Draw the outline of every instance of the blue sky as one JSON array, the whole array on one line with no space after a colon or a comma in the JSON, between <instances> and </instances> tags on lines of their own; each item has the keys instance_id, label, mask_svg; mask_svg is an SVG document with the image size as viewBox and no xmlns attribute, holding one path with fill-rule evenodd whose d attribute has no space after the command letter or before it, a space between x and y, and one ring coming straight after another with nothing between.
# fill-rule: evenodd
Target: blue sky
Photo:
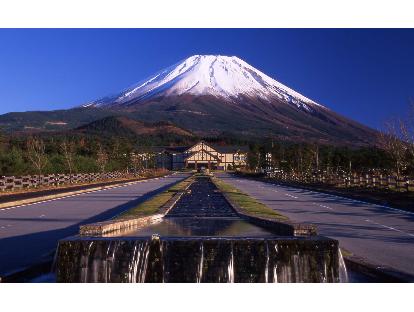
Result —
<instances>
[{"instance_id":1,"label":"blue sky","mask_svg":"<svg viewBox=\"0 0 414 312\"><path fill-rule=\"evenodd\" d=\"M414 30L394 29L364 29L204 29L0 29L0 114L12 111L47 110L69 108L121 90L160 70L194 54L211 54L236 55L265 73L310 98L341 114L376 128L380 127L389 116L402 116L406 113L410 99L414 99Z\"/></svg>"}]
</instances>

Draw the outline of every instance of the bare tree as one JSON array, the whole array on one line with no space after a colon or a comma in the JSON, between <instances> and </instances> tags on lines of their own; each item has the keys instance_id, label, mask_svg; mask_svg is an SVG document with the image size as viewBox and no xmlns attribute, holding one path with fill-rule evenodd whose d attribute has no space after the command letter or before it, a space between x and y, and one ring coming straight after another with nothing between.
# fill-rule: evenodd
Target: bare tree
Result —
<instances>
[{"instance_id":1,"label":"bare tree","mask_svg":"<svg viewBox=\"0 0 414 312\"><path fill-rule=\"evenodd\" d=\"M314 157L315 167L316 171L319 172L319 146L317 143L311 146L311 153L312 153Z\"/></svg>"},{"instance_id":2,"label":"bare tree","mask_svg":"<svg viewBox=\"0 0 414 312\"><path fill-rule=\"evenodd\" d=\"M98 144L98 148L96 161L98 166L99 166L101 172L104 173L105 171L106 166L108 162L109 158L107 153L101 144Z\"/></svg>"},{"instance_id":3,"label":"bare tree","mask_svg":"<svg viewBox=\"0 0 414 312\"><path fill-rule=\"evenodd\" d=\"M297 155L296 153L297 159L297 174L302 175L303 175L303 146L301 145L299 145L297 149Z\"/></svg>"},{"instance_id":4,"label":"bare tree","mask_svg":"<svg viewBox=\"0 0 414 312\"><path fill-rule=\"evenodd\" d=\"M152 168L150 169L155 169L156 167L156 153L152 152L149 152L148 155L148 163L147 167Z\"/></svg>"},{"instance_id":5,"label":"bare tree","mask_svg":"<svg viewBox=\"0 0 414 312\"><path fill-rule=\"evenodd\" d=\"M399 177L404 166L405 166L406 162L405 163L407 148L407 143L404 139L404 132L405 124L402 120L398 119L394 119L385 123L385 130L380 133L380 140L382 147L388 154L394 162L394 167L396 175Z\"/></svg>"},{"instance_id":6,"label":"bare tree","mask_svg":"<svg viewBox=\"0 0 414 312\"><path fill-rule=\"evenodd\" d=\"M61 143L60 148L65 160L65 162L69 171L70 175L72 175L75 170L76 170L74 161L76 148L75 142L71 141L69 141L69 142L65 140Z\"/></svg>"},{"instance_id":7,"label":"bare tree","mask_svg":"<svg viewBox=\"0 0 414 312\"><path fill-rule=\"evenodd\" d=\"M42 139L32 137L27 140L27 156L34 168L37 172L39 176L38 178L40 183L40 178L47 163L47 158L45 150L45 145Z\"/></svg>"},{"instance_id":8,"label":"bare tree","mask_svg":"<svg viewBox=\"0 0 414 312\"><path fill-rule=\"evenodd\" d=\"M400 124L400 129L402 138L406 145L409 161L414 162L414 99L410 104L409 112L407 116L408 116L404 121L400 121L399 126Z\"/></svg>"},{"instance_id":9,"label":"bare tree","mask_svg":"<svg viewBox=\"0 0 414 312\"><path fill-rule=\"evenodd\" d=\"M135 173L141 172L144 166L143 163L143 158L141 154L137 153L132 153L130 158L132 166L134 170L134 174Z\"/></svg>"}]
</instances>

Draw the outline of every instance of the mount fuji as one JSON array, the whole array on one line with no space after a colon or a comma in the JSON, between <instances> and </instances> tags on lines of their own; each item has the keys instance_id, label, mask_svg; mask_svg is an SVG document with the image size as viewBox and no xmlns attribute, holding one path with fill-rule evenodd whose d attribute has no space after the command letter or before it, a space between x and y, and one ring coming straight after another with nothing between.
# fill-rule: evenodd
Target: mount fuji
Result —
<instances>
[{"instance_id":1,"label":"mount fuji","mask_svg":"<svg viewBox=\"0 0 414 312\"><path fill-rule=\"evenodd\" d=\"M209 95L236 102L240 96L259 98L265 101L271 101L275 98L288 102L310 111L312 106L320 105L264 74L239 58L235 56L194 55L172 66L165 69L128 89L118 94L85 104L84 106L105 107L127 105L159 96L176 96L188 94L199 96Z\"/></svg>"},{"instance_id":2,"label":"mount fuji","mask_svg":"<svg viewBox=\"0 0 414 312\"><path fill-rule=\"evenodd\" d=\"M40 115L32 112L7 114L0 116L0 125L12 125L14 129L29 128L58 130L74 128L108 116L122 116L139 121L152 122L169 122L200 136L208 137L220 135L229 135L241 138L271 138L292 141L301 141L358 146L376 144L377 136L376 131L336 113L272 78L235 56L207 55L194 55L167 68L123 91L64 111L44 112ZM34 123L33 116L37 118Z\"/></svg>"}]
</instances>

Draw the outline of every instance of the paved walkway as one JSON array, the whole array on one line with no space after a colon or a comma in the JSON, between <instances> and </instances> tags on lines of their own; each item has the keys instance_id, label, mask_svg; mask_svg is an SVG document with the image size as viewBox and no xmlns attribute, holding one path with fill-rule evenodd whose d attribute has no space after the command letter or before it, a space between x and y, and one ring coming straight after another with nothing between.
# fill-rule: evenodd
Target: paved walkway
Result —
<instances>
[{"instance_id":1,"label":"paved walkway","mask_svg":"<svg viewBox=\"0 0 414 312\"><path fill-rule=\"evenodd\" d=\"M38 262L51 254L57 246L58 240L77 233L79 225L108 219L133 206L145 199L153 192L157 192L171 184L185 178L189 174L175 174L166 177L144 180L131 184L49 201L8 208L0 209L0 276L12 271L20 269Z\"/></svg>"},{"instance_id":2,"label":"paved walkway","mask_svg":"<svg viewBox=\"0 0 414 312\"><path fill-rule=\"evenodd\" d=\"M365 258L374 264L389 266L406 273L414 274L414 213L407 212L372 204L307 190L246 179L242 179L229 174L217 174L224 181L231 184L270 207L282 213L294 221L314 224L318 226L319 234L337 239L341 246L358 256Z\"/></svg>"}]
</instances>

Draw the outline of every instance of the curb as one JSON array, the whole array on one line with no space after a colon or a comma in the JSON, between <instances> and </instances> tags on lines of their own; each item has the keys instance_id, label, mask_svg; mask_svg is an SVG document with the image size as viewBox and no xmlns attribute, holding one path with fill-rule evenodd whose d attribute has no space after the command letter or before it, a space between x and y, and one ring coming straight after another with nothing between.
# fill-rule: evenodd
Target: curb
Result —
<instances>
[{"instance_id":1,"label":"curb","mask_svg":"<svg viewBox=\"0 0 414 312\"><path fill-rule=\"evenodd\" d=\"M369 277L373 278L376 282L387 283L414 283L414 276L397 270L393 268L386 266L378 266L368 262L366 259L356 256L345 256L344 260L347 267Z\"/></svg>"}]
</instances>

